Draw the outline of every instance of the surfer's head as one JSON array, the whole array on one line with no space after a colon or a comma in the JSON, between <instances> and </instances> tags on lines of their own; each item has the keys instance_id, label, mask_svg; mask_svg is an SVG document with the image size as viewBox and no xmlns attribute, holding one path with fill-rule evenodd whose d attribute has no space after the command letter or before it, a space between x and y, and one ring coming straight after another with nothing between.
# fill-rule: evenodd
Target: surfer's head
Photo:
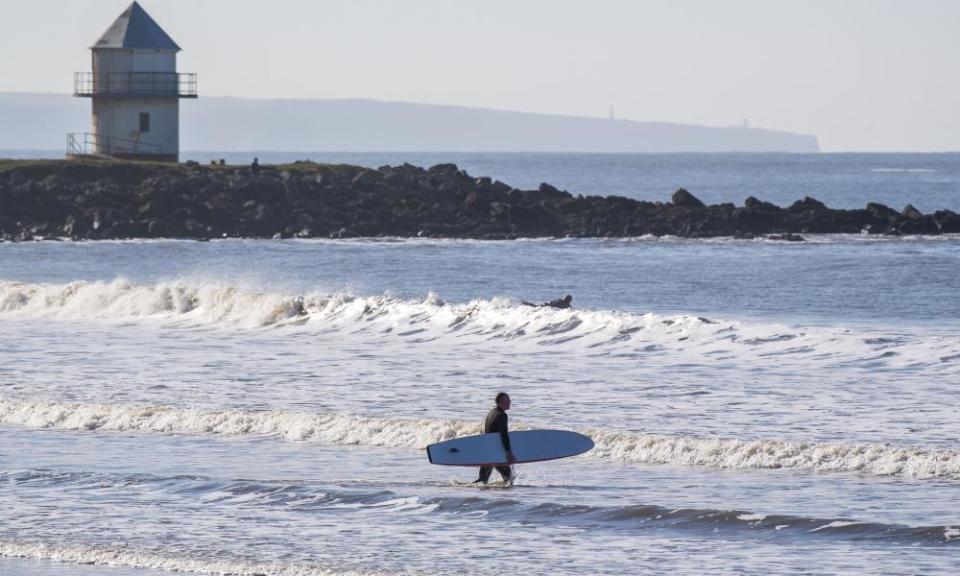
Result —
<instances>
[{"instance_id":1,"label":"surfer's head","mask_svg":"<svg viewBox=\"0 0 960 576\"><path fill-rule=\"evenodd\" d=\"M505 411L510 408L511 401L510 397L507 393L503 392L499 392L495 398L495 402L498 408Z\"/></svg>"}]
</instances>

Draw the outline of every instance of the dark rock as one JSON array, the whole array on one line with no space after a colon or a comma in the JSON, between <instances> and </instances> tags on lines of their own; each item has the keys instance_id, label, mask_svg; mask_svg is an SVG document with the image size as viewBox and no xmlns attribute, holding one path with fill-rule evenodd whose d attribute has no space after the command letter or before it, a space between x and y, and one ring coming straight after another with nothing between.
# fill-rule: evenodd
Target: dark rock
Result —
<instances>
[{"instance_id":1,"label":"dark rock","mask_svg":"<svg viewBox=\"0 0 960 576\"><path fill-rule=\"evenodd\" d=\"M735 208L727 218L735 225L736 232L740 234L748 234L761 233L776 229L780 223L780 212L779 208L772 210L754 205L753 207Z\"/></svg>"},{"instance_id":2,"label":"dark rock","mask_svg":"<svg viewBox=\"0 0 960 576\"><path fill-rule=\"evenodd\" d=\"M8 216L0 212L0 234L4 237L12 237L13 234L18 231L19 227L18 223Z\"/></svg>"},{"instance_id":3,"label":"dark rock","mask_svg":"<svg viewBox=\"0 0 960 576\"><path fill-rule=\"evenodd\" d=\"M935 212L933 218L941 233L960 233L960 216L952 211L948 210L940 210Z\"/></svg>"},{"instance_id":4,"label":"dark rock","mask_svg":"<svg viewBox=\"0 0 960 576\"><path fill-rule=\"evenodd\" d=\"M709 208L715 212L719 212L727 215L731 214L736 210L736 206L732 203L723 203L710 206Z\"/></svg>"},{"instance_id":5,"label":"dark rock","mask_svg":"<svg viewBox=\"0 0 960 576\"><path fill-rule=\"evenodd\" d=\"M808 196L801 200L794 202L787 210L791 212L824 211L828 210L825 204L815 199Z\"/></svg>"},{"instance_id":6,"label":"dark rock","mask_svg":"<svg viewBox=\"0 0 960 576\"><path fill-rule=\"evenodd\" d=\"M745 199L744 206L749 209L760 211L767 211L771 212L780 210L780 208L773 204L765 201L762 201L752 196L750 196Z\"/></svg>"},{"instance_id":7,"label":"dark rock","mask_svg":"<svg viewBox=\"0 0 960 576\"><path fill-rule=\"evenodd\" d=\"M451 163L445 163L441 164L438 164L431 167L427 170L431 174L438 174L445 175L456 174L459 172L459 168L455 164Z\"/></svg>"},{"instance_id":8,"label":"dark rock","mask_svg":"<svg viewBox=\"0 0 960 576\"><path fill-rule=\"evenodd\" d=\"M897 227L898 231L903 234L920 235L936 235L941 233L941 229L932 216L922 216L916 217L904 218Z\"/></svg>"},{"instance_id":9,"label":"dark rock","mask_svg":"<svg viewBox=\"0 0 960 576\"><path fill-rule=\"evenodd\" d=\"M921 219L924 215L911 204L907 204L903 209L901 213L902 216L907 219L914 220Z\"/></svg>"},{"instance_id":10,"label":"dark rock","mask_svg":"<svg viewBox=\"0 0 960 576\"><path fill-rule=\"evenodd\" d=\"M569 193L562 191L547 183L541 183L537 190L538 195L540 200L556 200L570 197Z\"/></svg>"},{"instance_id":11,"label":"dark rock","mask_svg":"<svg viewBox=\"0 0 960 576\"><path fill-rule=\"evenodd\" d=\"M10 172L8 177L9 183L14 188L22 186L28 181L28 178L18 170L14 170Z\"/></svg>"},{"instance_id":12,"label":"dark rock","mask_svg":"<svg viewBox=\"0 0 960 576\"><path fill-rule=\"evenodd\" d=\"M362 170L353 177L350 183L351 186L362 190L369 190L374 188L382 179L382 175L380 172L372 170Z\"/></svg>"},{"instance_id":13,"label":"dark rock","mask_svg":"<svg viewBox=\"0 0 960 576\"><path fill-rule=\"evenodd\" d=\"M90 227L85 220L79 218L72 214L67 216L67 217L62 228L62 233L66 236L73 238L85 238L90 231Z\"/></svg>"},{"instance_id":14,"label":"dark rock","mask_svg":"<svg viewBox=\"0 0 960 576\"><path fill-rule=\"evenodd\" d=\"M901 214L879 204L869 203L865 210L833 210L808 197L784 209L749 196L741 208L729 203L707 206L684 189L677 190L670 203L638 201L623 197L573 196L544 182L534 190L520 190L486 177L474 178L452 164L440 164L427 170L407 164L373 170L356 166L301 163L280 169L265 165L256 179L250 175L248 167L166 166L138 162L43 162L0 172L0 238L11 240L40 237L105 238L162 237L217 238L221 237L400 236L421 235L443 237L504 238L543 236L637 236L646 235L766 237L787 241L799 241L803 232L919 234L960 233L960 216L946 209L927 216L910 209Z\"/></svg>"},{"instance_id":15,"label":"dark rock","mask_svg":"<svg viewBox=\"0 0 960 576\"><path fill-rule=\"evenodd\" d=\"M681 188L674 192L671 198L671 201L674 206L689 208L704 208L705 204L684 188Z\"/></svg>"},{"instance_id":16,"label":"dark rock","mask_svg":"<svg viewBox=\"0 0 960 576\"><path fill-rule=\"evenodd\" d=\"M803 242L807 240L801 235L790 233L785 233L783 234L767 235L765 238L769 240L785 241L792 242Z\"/></svg>"},{"instance_id":17,"label":"dark rock","mask_svg":"<svg viewBox=\"0 0 960 576\"><path fill-rule=\"evenodd\" d=\"M173 227L166 222L158 218L153 218L147 221L147 233L152 237L165 237L174 236L174 232Z\"/></svg>"},{"instance_id":18,"label":"dark rock","mask_svg":"<svg viewBox=\"0 0 960 576\"><path fill-rule=\"evenodd\" d=\"M486 187L486 192L490 194L495 197L502 197L509 193L513 188L506 184L496 179L490 186Z\"/></svg>"},{"instance_id":19,"label":"dark rock","mask_svg":"<svg viewBox=\"0 0 960 576\"><path fill-rule=\"evenodd\" d=\"M883 204L870 202L866 206L866 211L877 218L884 218L889 219L898 217L901 214L889 207Z\"/></svg>"}]
</instances>

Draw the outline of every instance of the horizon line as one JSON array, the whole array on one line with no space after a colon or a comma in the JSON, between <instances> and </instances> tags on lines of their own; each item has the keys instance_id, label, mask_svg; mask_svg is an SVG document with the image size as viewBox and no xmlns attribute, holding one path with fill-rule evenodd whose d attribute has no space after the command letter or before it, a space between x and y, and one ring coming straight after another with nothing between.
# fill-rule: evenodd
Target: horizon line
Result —
<instances>
[{"instance_id":1,"label":"horizon line","mask_svg":"<svg viewBox=\"0 0 960 576\"><path fill-rule=\"evenodd\" d=\"M601 115L595 116L586 116L569 113L531 111L488 107L489 106L425 102L406 100L390 100L365 97L336 97L332 98L314 97L285 97L241 96L215 94L198 97L203 100L207 98L264 101L291 102L366 102L382 104L395 104L477 110L502 113L531 115L570 119L593 120L611 122L625 122L641 124L688 127L699 127L717 129L734 129L738 130L774 132L814 138L819 142L819 137L811 132L797 132L786 129L757 126L703 124L665 120L640 120L632 118L609 117ZM63 92L0 90L0 94L12 94L29 95L34 94L56 96L73 96L73 93Z\"/></svg>"}]
</instances>

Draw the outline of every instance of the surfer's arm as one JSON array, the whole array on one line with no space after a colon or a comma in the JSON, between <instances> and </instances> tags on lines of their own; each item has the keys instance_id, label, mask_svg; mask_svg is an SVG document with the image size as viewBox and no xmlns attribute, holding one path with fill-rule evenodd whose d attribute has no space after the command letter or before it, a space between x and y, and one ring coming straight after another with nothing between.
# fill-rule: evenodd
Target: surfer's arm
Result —
<instances>
[{"instance_id":1,"label":"surfer's arm","mask_svg":"<svg viewBox=\"0 0 960 576\"><path fill-rule=\"evenodd\" d=\"M508 418L506 413L501 413L498 419L498 429L504 449L505 449L508 463L512 464L516 459L512 452L510 442L508 431Z\"/></svg>"},{"instance_id":2,"label":"surfer's arm","mask_svg":"<svg viewBox=\"0 0 960 576\"><path fill-rule=\"evenodd\" d=\"M497 423L497 428L500 435L503 446L506 451L510 453L511 448L508 431L508 418L506 413L502 413L498 416Z\"/></svg>"}]
</instances>

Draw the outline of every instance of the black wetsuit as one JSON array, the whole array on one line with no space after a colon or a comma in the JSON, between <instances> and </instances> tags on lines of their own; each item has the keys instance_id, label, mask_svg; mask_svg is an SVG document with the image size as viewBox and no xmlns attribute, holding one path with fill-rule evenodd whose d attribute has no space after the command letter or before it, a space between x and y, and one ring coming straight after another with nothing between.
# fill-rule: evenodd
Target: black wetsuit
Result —
<instances>
[{"instance_id":1,"label":"black wetsuit","mask_svg":"<svg viewBox=\"0 0 960 576\"><path fill-rule=\"evenodd\" d=\"M572 302L564 298L554 300L538 305L528 301L521 301L521 303L527 306L536 307L549 307L561 309L565 309L572 308Z\"/></svg>"},{"instance_id":2,"label":"black wetsuit","mask_svg":"<svg viewBox=\"0 0 960 576\"><path fill-rule=\"evenodd\" d=\"M499 433L504 448L507 452L511 451L508 429L508 415L498 407L494 407L487 415L484 424L484 433ZM482 483L487 483L494 467L492 466L481 466L478 481ZM496 466L497 470L503 478L505 482L509 481L511 477L511 467L508 465L504 466Z\"/></svg>"}]
</instances>

